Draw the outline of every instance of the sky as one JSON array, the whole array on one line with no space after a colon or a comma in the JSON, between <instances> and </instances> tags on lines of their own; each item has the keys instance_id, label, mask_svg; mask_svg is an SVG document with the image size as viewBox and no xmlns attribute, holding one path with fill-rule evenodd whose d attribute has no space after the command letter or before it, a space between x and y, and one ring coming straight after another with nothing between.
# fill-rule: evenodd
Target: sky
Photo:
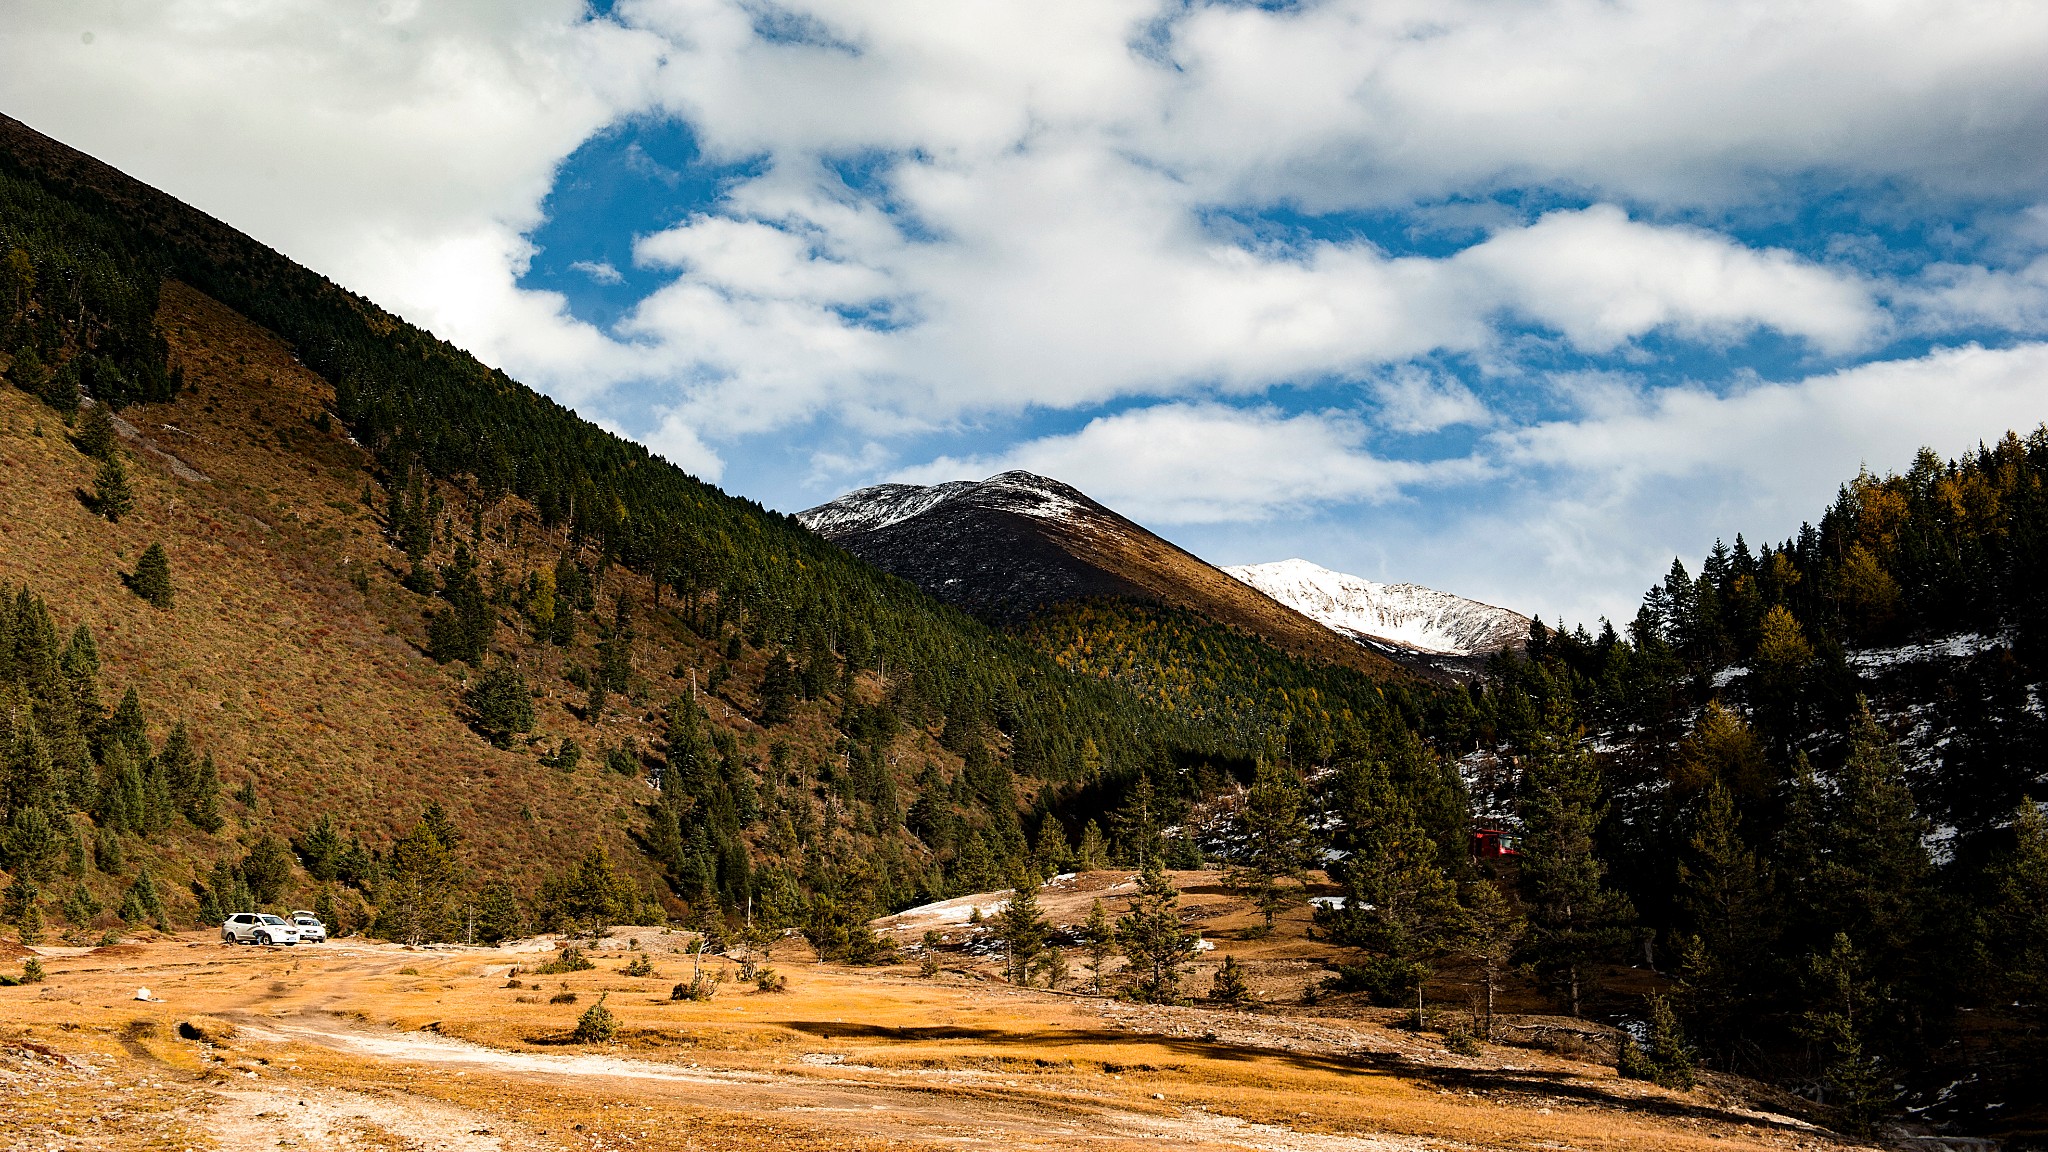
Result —
<instances>
[{"instance_id":1,"label":"sky","mask_svg":"<svg viewBox=\"0 0 2048 1152\"><path fill-rule=\"evenodd\" d=\"M1219 565L1298 557L1377 580L1420 582L1554 619L1624 621L1676 554L1693 567L1717 538L1769 542L1795 535L1859 469L1902 471L1922 445L1949 456L2048 419L2048 5L1957 0L1326 0L1322 2L735 0L0 0L0 110L209 211L725 489L792 512L869 483L977 478L1020 467L1063 479Z\"/></svg>"}]
</instances>

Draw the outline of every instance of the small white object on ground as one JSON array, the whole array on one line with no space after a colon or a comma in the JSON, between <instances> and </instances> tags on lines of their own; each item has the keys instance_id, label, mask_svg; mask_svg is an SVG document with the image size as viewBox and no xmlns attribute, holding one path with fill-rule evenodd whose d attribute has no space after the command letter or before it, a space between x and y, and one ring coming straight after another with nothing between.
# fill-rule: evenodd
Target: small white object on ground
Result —
<instances>
[{"instance_id":1,"label":"small white object on ground","mask_svg":"<svg viewBox=\"0 0 2048 1152\"><path fill-rule=\"evenodd\" d=\"M153 999L149 989L145 988L138 988L133 999L140 1001L150 1001Z\"/></svg>"}]
</instances>

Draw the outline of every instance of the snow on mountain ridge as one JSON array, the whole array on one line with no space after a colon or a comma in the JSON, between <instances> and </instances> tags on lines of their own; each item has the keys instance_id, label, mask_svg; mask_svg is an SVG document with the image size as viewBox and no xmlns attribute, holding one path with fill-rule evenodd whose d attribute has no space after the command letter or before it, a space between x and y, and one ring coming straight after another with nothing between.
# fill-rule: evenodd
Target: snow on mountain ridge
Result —
<instances>
[{"instance_id":1,"label":"snow on mountain ridge","mask_svg":"<svg viewBox=\"0 0 2048 1152\"><path fill-rule=\"evenodd\" d=\"M872 531L916 517L942 504L970 497L997 509L1047 520L1075 519L1086 511L1085 497L1065 484L1025 471L1009 471L981 481L953 481L929 486L889 483L859 489L824 504L796 513L797 520L825 537Z\"/></svg>"},{"instance_id":2,"label":"snow on mountain ridge","mask_svg":"<svg viewBox=\"0 0 2048 1152\"><path fill-rule=\"evenodd\" d=\"M1415 584L1384 584L1337 572L1298 558L1279 562L1225 567L1224 572L1333 630L1358 638L1375 640L1426 653L1454 656L1482 656L1514 646L1526 639L1530 620L1518 613Z\"/></svg>"}]
</instances>

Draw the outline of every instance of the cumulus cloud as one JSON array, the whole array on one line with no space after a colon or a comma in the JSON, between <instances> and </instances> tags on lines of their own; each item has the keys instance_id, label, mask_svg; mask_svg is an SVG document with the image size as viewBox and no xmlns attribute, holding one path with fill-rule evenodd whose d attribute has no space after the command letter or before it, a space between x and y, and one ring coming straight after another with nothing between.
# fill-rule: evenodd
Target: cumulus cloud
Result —
<instances>
[{"instance_id":1,"label":"cumulus cloud","mask_svg":"<svg viewBox=\"0 0 2048 1152\"><path fill-rule=\"evenodd\" d=\"M1374 502L1394 498L1409 486L1476 476L1474 464L1460 461L1427 464L1378 458L1367 448L1368 428L1353 414L1338 411L1287 415L1268 408L1243 409L1219 404L1162 404L1095 419L1074 433L1031 440L994 457L938 460L897 474L907 482L932 483L1022 469L1059 478L1144 521L1165 524L1252 520L1333 502Z\"/></svg>"},{"instance_id":2,"label":"cumulus cloud","mask_svg":"<svg viewBox=\"0 0 2048 1152\"><path fill-rule=\"evenodd\" d=\"M1107 411L1078 430L912 471L1048 470L1160 523L1249 525L1360 507L1387 525L1422 507L1466 558L1494 548L1504 568L1610 587L1558 557L1595 554L1624 572L1672 544L1668 516L1709 514L1702 491L1767 520L1838 478L1851 449L1881 459L1913 435L1990 434L2033 400L2018 376L2048 325L2047 10L1990 3L1707 0L1624 6L1578 0L1336 0L1285 6L1128 0L963 4L858 0L622 0L603 18L577 0L494 3L18 0L0 44L0 97L8 111L232 222L706 476L736 475L769 501L809 500L803 486L880 475L910 437L969 429L999 444L1007 421ZM663 117L684 121L705 159L746 171L631 239L636 282L659 284L604 328L577 318L565 296L520 285L562 160L606 127ZM1744 384L1742 373L1652 392L1613 367L1685 344L1726 351L1761 333L1827 369L1791 384ZM1942 216L1968 236L1897 253L1874 235L1816 244L1797 221L1824 196L1892 221ZM1456 428L1478 451L1404 460L1391 444ZM1994 344L1884 365L1904 337ZM625 167L682 197L693 182L630 148ZM1734 221L1786 220L1784 249L1740 240ZM1410 250L1389 241L1404 219L1462 237ZM1520 516L1486 521L1442 503L1461 491ZM751 450L769 438L810 463L753 468ZM569 267L616 291L621 268L591 259ZM1550 401L1532 406L1507 393L1547 377Z\"/></svg>"}]
</instances>

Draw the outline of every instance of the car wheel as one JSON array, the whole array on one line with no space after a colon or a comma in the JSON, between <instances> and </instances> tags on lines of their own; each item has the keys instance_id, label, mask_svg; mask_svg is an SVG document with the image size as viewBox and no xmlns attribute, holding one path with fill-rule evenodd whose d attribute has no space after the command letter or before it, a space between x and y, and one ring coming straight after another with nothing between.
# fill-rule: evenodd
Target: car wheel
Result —
<instances>
[{"instance_id":1,"label":"car wheel","mask_svg":"<svg viewBox=\"0 0 2048 1152\"><path fill-rule=\"evenodd\" d=\"M267 946L271 944L271 939L268 933L260 932L255 935L255 941L258 945Z\"/></svg>"}]
</instances>

